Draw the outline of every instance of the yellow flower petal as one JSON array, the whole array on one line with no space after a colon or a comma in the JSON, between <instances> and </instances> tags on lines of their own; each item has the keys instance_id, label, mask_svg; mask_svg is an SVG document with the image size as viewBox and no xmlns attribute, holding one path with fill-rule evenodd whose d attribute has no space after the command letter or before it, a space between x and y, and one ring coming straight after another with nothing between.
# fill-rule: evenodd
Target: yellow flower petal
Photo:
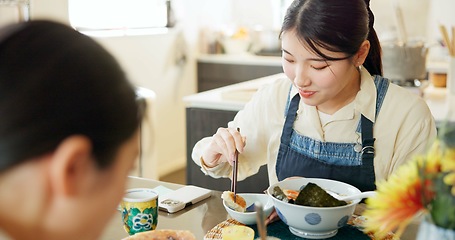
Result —
<instances>
[{"instance_id":1,"label":"yellow flower petal","mask_svg":"<svg viewBox=\"0 0 455 240\"><path fill-rule=\"evenodd\" d=\"M452 186L451 190L451 194L455 197L455 172L452 172L445 176L443 180L446 185Z\"/></svg>"},{"instance_id":2,"label":"yellow flower petal","mask_svg":"<svg viewBox=\"0 0 455 240\"><path fill-rule=\"evenodd\" d=\"M367 219L364 228L364 232L373 232L379 239L385 236L391 231L397 230L398 237L407 225L418 212L424 209L422 198L422 184L418 174L418 163L422 161L422 158L414 158L413 160L399 167L396 171L388 180L377 183L377 195L366 200L367 207L365 211L362 215Z\"/></svg>"},{"instance_id":3,"label":"yellow flower petal","mask_svg":"<svg viewBox=\"0 0 455 240\"><path fill-rule=\"evenodd\" d=\"M443 171L455 171L455 156L453 156L453 158L445 156L442 160L441 163L442 172Z\"/></svg>"},{"instance_id":4,"label":"yellow flower petal","mask_svg":"<svg viewBox=\"0 0 455 240\"><path fill-rule=\"evenodd\" d=\"M448 185L454 185L455 183L455 172L453 172L449 174L444 177L444 183Z\"/></svg>"}]
</instances>

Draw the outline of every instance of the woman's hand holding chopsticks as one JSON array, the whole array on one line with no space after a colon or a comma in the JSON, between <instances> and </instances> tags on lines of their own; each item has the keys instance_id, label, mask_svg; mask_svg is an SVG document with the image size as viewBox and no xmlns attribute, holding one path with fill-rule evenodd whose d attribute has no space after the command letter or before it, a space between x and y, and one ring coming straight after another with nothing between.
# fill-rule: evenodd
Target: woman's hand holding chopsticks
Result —
<instances>
[{"instance_id":1,"label":"woman's hand holding chopsticks","mask_svg":"<svg viewBox=\"0 0 455 240\"><path fill-rule=\"evenodd\" d=\"M212 138L210 143L203 153L202 158L204 164L208 167L214 167L223 162L228 162L232 166L234 166L234 161L236 157L236 150L238 153L242 153L246 144L246 138L240 134L238 130L234 128L219 128Z\"/></svg>"}]
</instances>

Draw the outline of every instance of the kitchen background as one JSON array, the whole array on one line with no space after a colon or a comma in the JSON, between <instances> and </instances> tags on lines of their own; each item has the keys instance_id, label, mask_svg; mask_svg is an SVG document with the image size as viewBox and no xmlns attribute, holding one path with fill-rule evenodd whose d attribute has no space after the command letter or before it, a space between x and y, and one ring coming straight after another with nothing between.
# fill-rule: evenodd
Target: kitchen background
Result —
<instances>
[{"instance_id":1,"label":"kitchen background","mask_svg":"<svg viewBox=\"0 0 455 240\"><path fill-rule=\"evenodd\" d=\"M280 27L282 4L286 5L290 1L270 0L172 0L172 10L175 26L171 28L144 34L133 34L121 33L93 36L118 59L134 84L152 90L156 95L151 97L150 117L153 124L149 128L146 146L144 150L143 176L158 179L168 174L186 167L186 130L184 97L197 92L197 61L211 53L220 51L214 41L221 34L227 35L235 33L247 35L254 28L260 26L264 29L276 29ZM421 39L431 46L428 58L443 62L447 54L442 46L438 24L455 25L455 17L453 13L455 1L451 0L371 0L371 8L376 17L375 27L381 40L395 39L398 35L393 5L398 3L401 8L408 39ZM30 0L30 19L51 19L70 24L71 4L68 0ZM233 59L241 61L245 55L235 53ZM103 18L103 13L99 12L99 17ZM107 10L110 5L104 5ZM0 10L0 25L2 19ZM133 4L134 0L127 3Z\"/></svg>"}]
</instances>

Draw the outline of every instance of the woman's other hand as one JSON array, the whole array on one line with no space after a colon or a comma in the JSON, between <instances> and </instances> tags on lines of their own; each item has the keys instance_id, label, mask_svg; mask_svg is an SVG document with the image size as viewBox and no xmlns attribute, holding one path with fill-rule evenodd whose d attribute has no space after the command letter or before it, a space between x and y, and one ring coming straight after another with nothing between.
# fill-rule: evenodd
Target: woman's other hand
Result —
<instances>
[{"instance_id":1,"label":"woman's other hand","mask_svg":"<svg viewBox=\"0 0 455 240\"><path fill-rule=\"evenodd\" d=\"M279 218L278 214L275 209L273 209L272 213L266 218L265 223L267 225L276 221L280 219Z\"/></svg>"},{"instance_id":2,"label":"woman's other hand","mask_svg":"<svg viewBox=\"0 0 455 240\"><path fill-rule=\"evenodd\" d=\"M213 167L223 162L229 162L230 165L232 165L235 158L235 153L236 149L241 154L244 150L245 144L247 139L241 135L235 128L218 128L217 132L214 134L210 143L204 151L202 157L204 164L208 167Z\"/></svg>"}]
</instances>

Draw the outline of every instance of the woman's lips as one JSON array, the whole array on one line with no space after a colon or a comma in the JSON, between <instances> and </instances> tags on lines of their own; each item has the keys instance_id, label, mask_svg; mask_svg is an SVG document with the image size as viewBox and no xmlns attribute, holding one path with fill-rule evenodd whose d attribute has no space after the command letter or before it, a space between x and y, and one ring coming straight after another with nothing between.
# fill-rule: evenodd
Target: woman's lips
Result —
<instances>
[{"instance_id":1,"label":"woman's lips","mask_svg":"<svg viewBox=\"0 0 455 240\"><path fill-rule=\"evenodd\" d=\"M313 91L305 91L299 90L299 95L300 93L301 97L305 98L309 98L317 92Z\"/></svg>"}]
</instances>

